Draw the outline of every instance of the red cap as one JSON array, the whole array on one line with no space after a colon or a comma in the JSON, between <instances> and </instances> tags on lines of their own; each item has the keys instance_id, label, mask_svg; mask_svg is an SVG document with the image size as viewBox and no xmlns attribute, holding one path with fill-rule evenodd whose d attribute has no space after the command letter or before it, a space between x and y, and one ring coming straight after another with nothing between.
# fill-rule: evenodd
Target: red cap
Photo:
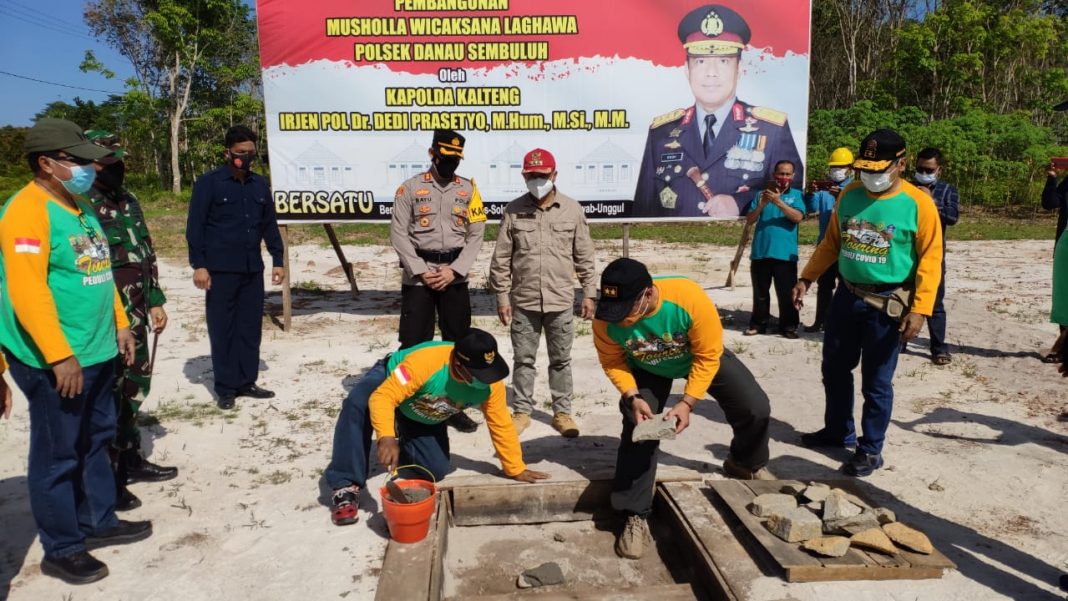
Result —
<instances>
[{"instance_id":1,"label":"red cap","mask_svg":"<svg viewBox=\"0 0 1068 601\"><path fill-rule=\"evenodd\" d=\"M548 151L540 148L536 148L525 155L523 162L522 174L530 173L549 174L556 170L556 163L552 154Z\"/></svg>"}]
</instances>

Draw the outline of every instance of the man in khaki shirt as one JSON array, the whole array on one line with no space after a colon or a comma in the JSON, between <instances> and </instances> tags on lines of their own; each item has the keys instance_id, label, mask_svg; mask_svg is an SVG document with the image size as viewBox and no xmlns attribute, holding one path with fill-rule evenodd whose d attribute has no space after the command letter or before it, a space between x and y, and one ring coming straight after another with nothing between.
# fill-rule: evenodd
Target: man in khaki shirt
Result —
<instances>
[{"instance_id":1,"label":"man in khaki shirt","mask_svg":"<svg viewBox=\"0 0 1068 601\"><path fill-rule=\"evenodd\" d=\"M486 217L482 201L474 181L454 175L463 155L465 137L451 130L435 130L429 154L432 164L430 170L406 180L396 191L391 222L390 241L400 260L402 271L402 301L399 331L400 350L434 339L436 314L444 341L455 341L465 336L471 326L471 311L467 275L479 253L483 239ZM478 425L461 411L449 419L449 424L463 432L474 432Z\"/></svg>"},{"instance_id":2,"label":"man in khaki shirt","mask_svg":"<svg viewBox=\"0 0 1068 601\"><path fill-rule=\"evenodd\" d=\"M491 265L490 288L497 295L498 314L502 324L510 325L514 356L513 385L514 390L513 421L518 434L529 426L534 404L535 359L542 331L545 331L549 363L549 381L554 415L552 426L565 437L578 437L579 430L571 415L572 393L571 352L573 337L574 280L576 273L583 289L581 317L589 321L593 316L597 289L593 243L581 204L556 190L556 165L553 155L544 149L534 149L525 156L522 173L530 192L510 202L505 209Z\"/></svg>"}]
</instances>

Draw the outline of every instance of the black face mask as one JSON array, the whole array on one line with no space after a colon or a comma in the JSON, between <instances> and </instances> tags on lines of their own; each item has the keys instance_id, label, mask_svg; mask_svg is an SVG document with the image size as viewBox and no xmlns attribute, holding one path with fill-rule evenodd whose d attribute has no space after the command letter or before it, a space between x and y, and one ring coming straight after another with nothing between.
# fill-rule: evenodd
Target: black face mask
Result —
<instances>
[{"instance_id":1,"label":"black face mask","mask_svg":"<svg viewBox=\"0 0 1068 601\"><path fill-rule=\"evenodd\" d=\"M456 157L452 157L438 156L434 163L435 168L439 176L447 180L452 179L460 163L460 159Z\"/></svg>"},{"instance_id":2,"label":"black face mask","mask_svg":"<svg viewBox=\"0 0 1068 601\"><path fill-rule=\"evenodd\" d=\"M118 161L104 167L101 171L97 173L96 179L103 187L109 191L117 191L123 186L125 171L125 165L124 161Z\"/></svg>"},{"instance_id":3,"label":"black face mask","mask_svg":"<svg viewBox=\"0 0 1068 601\"><path fill-rule=\"evenodd\" d=\"M255 158L255 153L238 153L230 152L230 165L239 170L245 171L249 170L256 157Z\"/></svg>"}]
</instances>

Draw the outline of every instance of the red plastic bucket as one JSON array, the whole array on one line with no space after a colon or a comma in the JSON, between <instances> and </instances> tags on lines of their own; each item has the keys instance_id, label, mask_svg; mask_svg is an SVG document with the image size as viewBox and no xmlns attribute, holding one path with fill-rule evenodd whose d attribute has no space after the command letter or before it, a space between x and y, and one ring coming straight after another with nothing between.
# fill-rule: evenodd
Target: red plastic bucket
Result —
<instances>
[{"instance_id":1,"label":"red plastic bucket","mask_svg":"<svg viewBox=\"0 0 1068 601\"><path fill-rule=\"evenodd\" d=\"M430 496L426 499L410 504L398 503L391 500L385 486L380 488L380 497L391 537L395 541L399 543L414 543L422 540L428 535L430 520L435 509L436 487L433 483L423 480L413 479L411 480L396 480L395 483L401 488L424 488L430 492Z\"/></svg>"}]
</instances>

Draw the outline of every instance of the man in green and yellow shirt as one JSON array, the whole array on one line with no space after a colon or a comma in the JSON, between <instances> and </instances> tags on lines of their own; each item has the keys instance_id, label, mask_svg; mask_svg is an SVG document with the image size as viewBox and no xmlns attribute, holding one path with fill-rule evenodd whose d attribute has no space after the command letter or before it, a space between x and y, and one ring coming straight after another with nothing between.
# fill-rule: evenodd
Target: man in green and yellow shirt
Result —
<instances>
[{"instance_id":1,"label":"man in green and yellow shirt","mask_svg":"<svg viewBox=\"0 0 1068 601\"><path fill-rule=\"evenodd\" d=\"M325 472L327 483L334 490L332 519L337 526L356 523L359 490L366 485L373 429L378 441L377 460L390 472L402 465L417 465L428 470L437 481L451 471L449 441L446 423L450 417L472 406L482 410L494 446L506 476L526 483L548 478L548 474L528 469L523 460L519 440L506 404L504 380L509 371L492 335L479 329L471 329L458 342L430 341L397 351L378 361L353 388L344 402L335 429L332 459ZM404 476L425 479L429 475L421 470L403 470Z\"/></svg>"},{"instance_id":2,"label":"man in green and yellow shirt","mask_svg":"<svg viewBox=\"0 0 1068 601\"><path fill-rule=\"evenodd\" d=\"M765 466L768 461L769 399L744 364L722 344L722 325L714 304L697 282L679 276L652 278L643 263L622 257L609 264L602 273L600 298L593 325L595 346L604 372L619 391L623 425L611 498L612 507L627 517L626 525L616 542L617 555L637 559L652 542L647 523L652 507L659 442L655 440L632 441L635 426L664 411L674 379L686 379L685 393L662 420L676 420L676 434L687 429L694 404L710 394L722 408L734 433L723 469L728 476L745 479L772 479Z\"/></svg>"},{"instance_id":3,"label":"man in green and yellow shirt","mask_svg":"<svg viewBox=\"0 0 1068 601\"><path fill-rule=\"evenodd\" d=\"M902 343L914 338L933 311L940 281L943 249L941 223L938 211L931 197L903 179L906 149L905 140L893 130L879 129L863 139L854 166L860 180L843 189L825 235L803 271L793 293L798 308L811 283L837 261L842 286L836 290L825 329L822 370L826 401L823 429L801 436L804 447L835 447L853 450L853 457L841 467L845 474L865 477L883 465L881 453L893 406L893 377ZM853 369L861 364L863 404L861 427L863 436L857 439L853 415L854 399Z\"/></svg>"}]
</instances>

